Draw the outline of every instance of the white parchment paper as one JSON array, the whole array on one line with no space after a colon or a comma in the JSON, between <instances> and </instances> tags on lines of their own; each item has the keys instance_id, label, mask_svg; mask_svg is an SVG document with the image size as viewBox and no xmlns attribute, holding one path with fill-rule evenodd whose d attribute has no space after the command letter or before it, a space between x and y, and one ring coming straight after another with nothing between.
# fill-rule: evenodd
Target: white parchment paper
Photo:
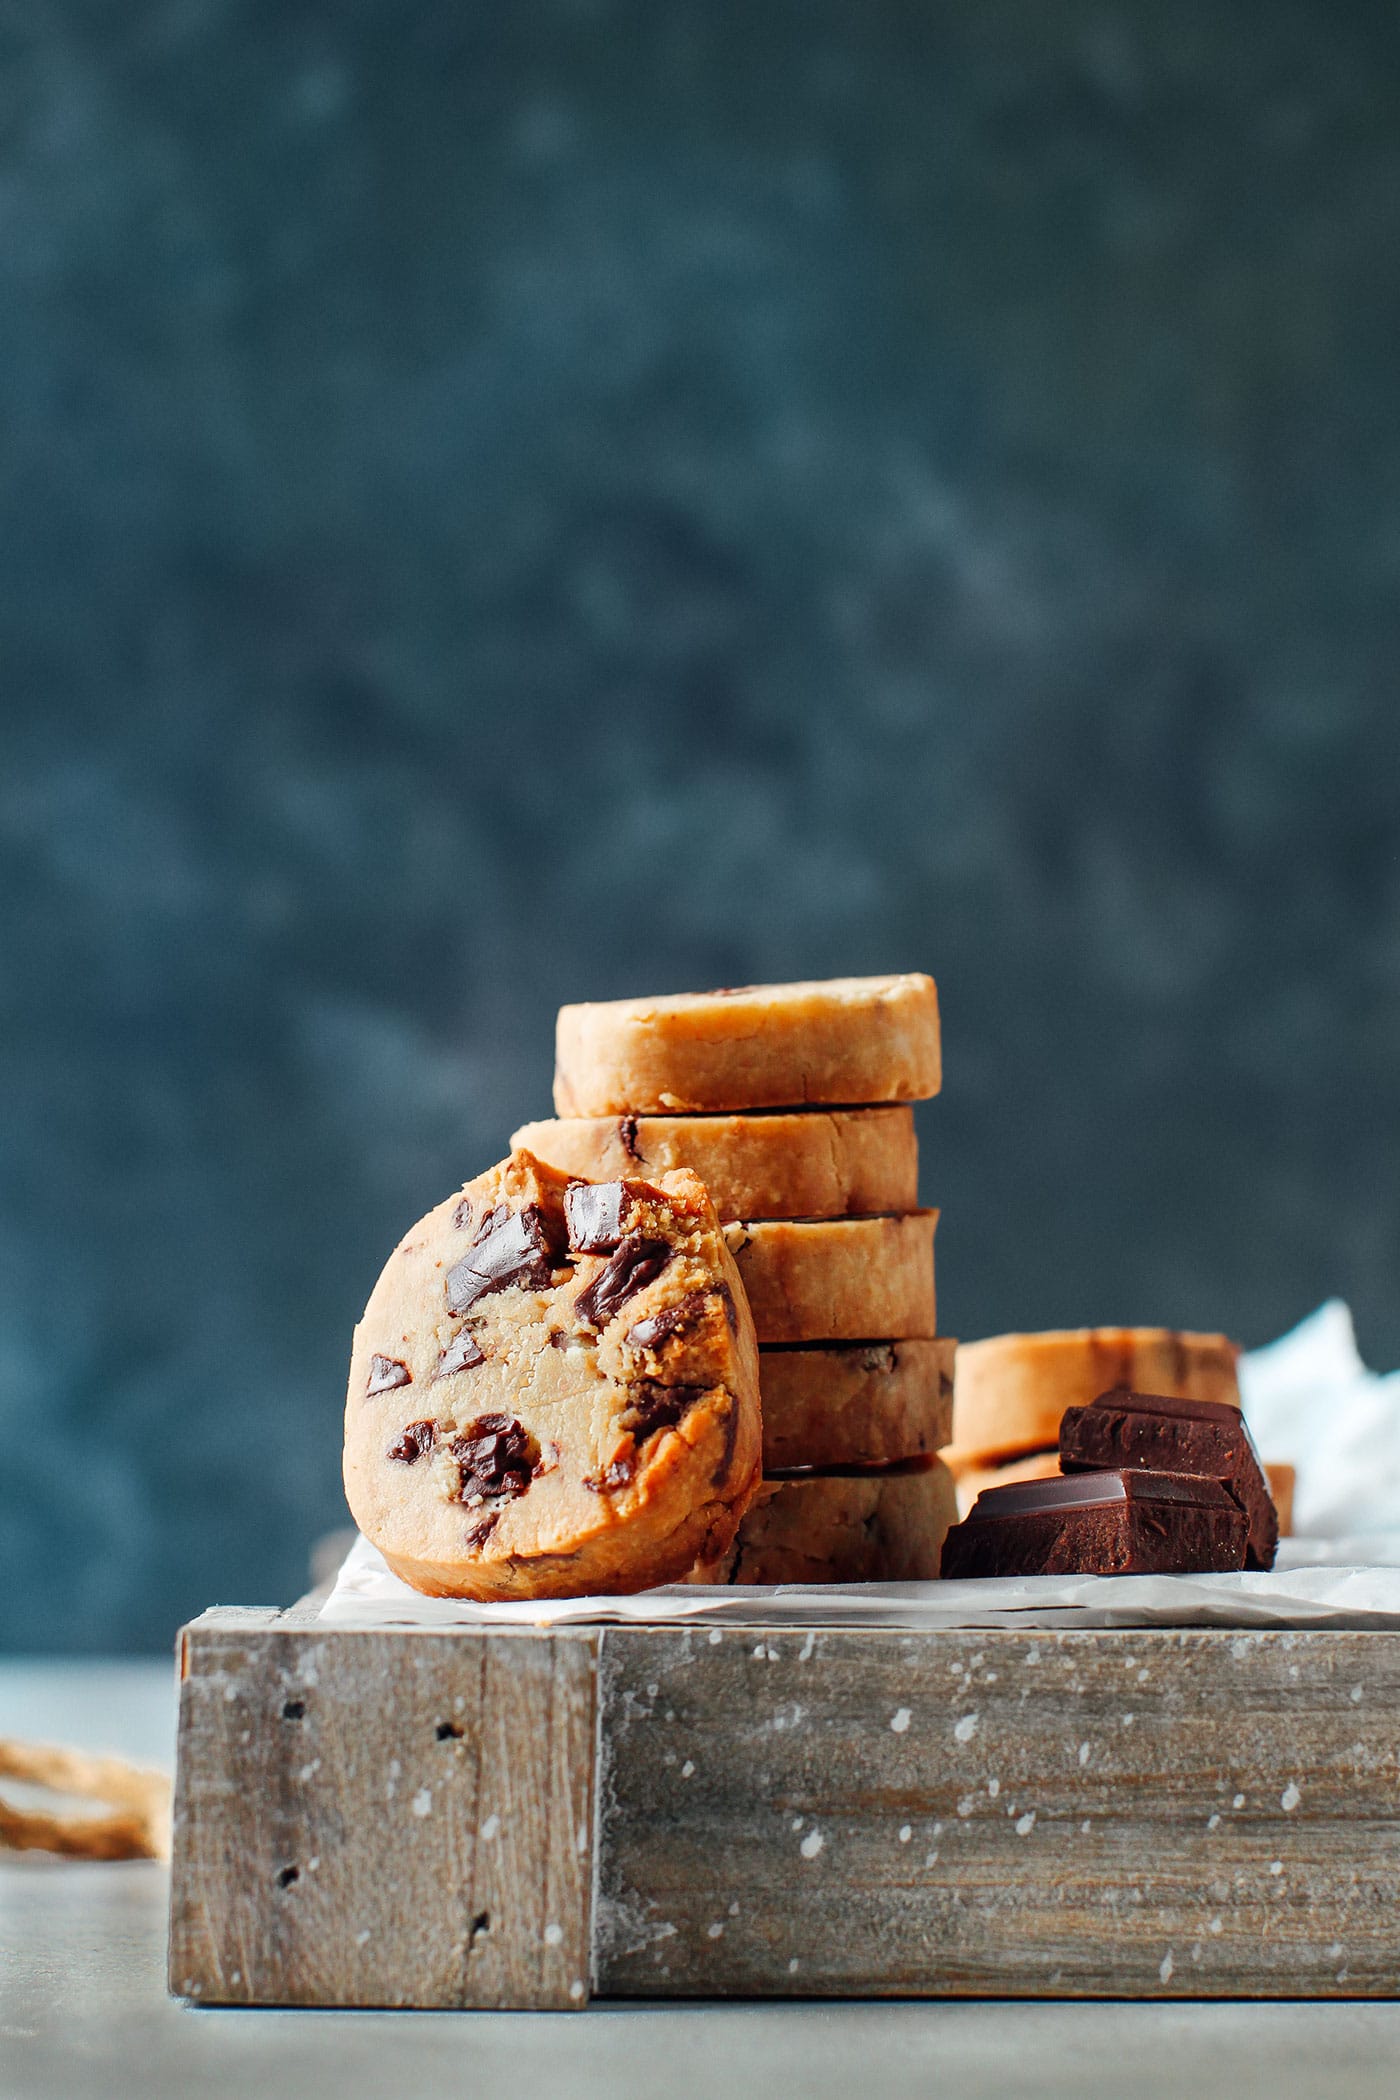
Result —
<instances>
[{"instance_id":1,"label":"white parchment paper","mask_svg":"<svg viewBox=\"0 0 1400 2100\"><path fill-rule=\"evenodd\" d=\"M485 1604L420 1596L390 1573L376 1549L360 1537L348 1556L320 1618L340 1626L429 1630L511 1624L707 1622L765 1626L856 1625L926 1630L1003 1627L1133 1627L1161 1625L1400 1627L1400 1566L1336 1563L1217 1575L1003 1578L978 1581L837 1585L715 1587L669 1586L626 1597L594 1597Z\"/></svg>"},{"instance_id":2,"label":"white parchment paper","mask_svg":"<svg viewBox=\"0 0 1400 2100\"><path fill-rule=\"evenodd\" d=\"M332 1625L419 1630L513 1624L705 1622L772 1626L855 1625L918 1629L1125 1627L1160 1625L1387 1628L1400 1627L1400 1376L1378 1377L1361 1363L1347 1306L1333 1300L1282 1340L1241 1360L1241 1388L1246 1415L1264 1455L1298 1467L1295 1521L1299 1535L1282 1543L1274 1571L1206 1575L1006 1578L958 1582L722 1587L670 1586L627 1597L594 1597L487 1604L422 1597L390 1572L377 1550L361 1537L349 1553L319 1616Z\"/></svg>"},{"instance_id":3,"label":"white parchment paper","mask_svg":"<svg viewBox=\"0 0 1400 2100\"><path fill-rule=\"evenodd\" d=\"M1332 1299L1278 1342L1242 1357L1240 1371L1242 1404L1256 1442L1266 1459L1292 1463L1298 1470L1293 1529L1299 1538L1335 1538L1343 1535L1396 1533L1400 1545L1400 1373L1375 1374L1360 1359L1349 1307Z\"/></svg>"}]
</instances>

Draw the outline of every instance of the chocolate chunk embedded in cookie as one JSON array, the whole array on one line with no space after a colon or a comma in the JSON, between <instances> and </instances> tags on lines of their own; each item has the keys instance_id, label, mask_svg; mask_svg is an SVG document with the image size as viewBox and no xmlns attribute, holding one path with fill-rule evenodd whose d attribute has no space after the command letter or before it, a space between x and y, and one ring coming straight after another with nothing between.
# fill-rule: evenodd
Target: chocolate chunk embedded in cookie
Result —
<instances>
[{"instance_id":1,"label":"chocolate chunk embedded in cookie","mask_svg":"<svg viewBox=\"0 0 1400 2100\"><path fill-rule=\"evenodd\" d=\"M356 1334L346 1412L344 1483L355 1520L399 1575L424 1592L481 1598L633 1591L681 1577L700 1554L723 1553L757 1484L760 1455L757 1349L742 1286L705 1187L689 1173L584 1185L519 1152L432 1211L401 1243L379 1279Z\"/></svg>"}]
</instances>

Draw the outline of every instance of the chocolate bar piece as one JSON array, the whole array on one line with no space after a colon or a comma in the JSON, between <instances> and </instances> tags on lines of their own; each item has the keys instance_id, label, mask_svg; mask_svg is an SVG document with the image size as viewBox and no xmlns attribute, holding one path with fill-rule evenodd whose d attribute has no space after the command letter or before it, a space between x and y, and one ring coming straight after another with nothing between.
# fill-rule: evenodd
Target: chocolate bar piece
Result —
<instances>
[{"instance_id":1,"label":"chocolate bar piece","mask_svg":"<svg viewBox=\"0 0 1400 2100\"><path fill-rule=\"evenodd\" d=\"M1132 1392L1118 1386L1087 1405L1066 1409L1060 1428L1060 1461L1063 1472L1127 1467L1217 1479L1225 1485L1244 1512L1248 1525L1246 1566L1265 1570L1273 1567L1279 1532L1278 1518L1256 1448L1239 1409L1225 1403Z\"/></svg>"},{"instance_id":2,"label":"chocolate bar piece","mask_svg":"<svg viewBox=\"0 0 1400 2100\"><path fill-rule=\"evenodd\" d=\"M1015 1483L981 1492L969 1518L947 1532L940 1571L944 1578L1054 1574L1180 1573L1239 1570L1244 1566L1247 1530L1245 1515L1229 1491L1216 1479L1124 1468Z\"/></svg>"}]
</instances>

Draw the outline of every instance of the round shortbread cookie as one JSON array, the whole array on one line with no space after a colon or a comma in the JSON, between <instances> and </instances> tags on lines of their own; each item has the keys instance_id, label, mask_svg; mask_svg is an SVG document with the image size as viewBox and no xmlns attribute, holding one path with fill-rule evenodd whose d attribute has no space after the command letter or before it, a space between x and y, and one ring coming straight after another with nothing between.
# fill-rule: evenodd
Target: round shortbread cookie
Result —
<instances>
[{"instance_id":1,"label":"round shortbread cookie","mask_svg":"<svg viewBox=\"0 0 1400 2100\"><path fill-rule=\"evenodd\" d=\"M1163 1328L1100 1328L998 1336L960 1346L956 1358L953 1435L949 1463L993 1462L1057 1445L1061 1418L1067 1406L1087 1404L1112 1387L1238 1405L1237 1346L1223 1335L1185 1333Z\"/></svg>"},{"instance_id":2,"label":"round shortbread cookie","mask_svg":"<svg viewBox=\"0 0 1400 2100\"><path fill-rule=\"evenodd\" d=\"M513 1134L512 1147L523 1147L563 1171L592 1180L689 1168L706 1183L721 1219L824 1217L909 1210L917 1204L918 1150L912 1109L904 1105L866 1109L672 1117L635 1116L555 1119L528 1124Z\"/></svg>"},{"instance_id":3,"label":"round shortbread cookie","mask_svg":"<svg viewBox=\"0 0 1400 2100\"><path fill-rule=\"evenodd\" d=\"M938 1211L922 1210L901 1215L831 1220L772 1220L728 1225L723 1229L745 1285L759 1341L770 1344L844 1340L932 1338L936 1335L933 1243Z\"/></svg>"},{"instance_id":4,"label":"round shortbread cookie","mask_svg":"<svg viewBox=\"0 0 1400 2100\"><path fill-rule=\"evenodd\" d=\"M857 1467L905 1461L937 1453L951 1435L954 1340L943 1337L816 1348L768 1348L759 1350L765 1471L810 1467Z\"/></svg>"},{"instance_id":5,"label":"round shortbread cookie","mask_svg":"<svg viewBox=\"0 0 1400 2100\"><path fill-rule=\"evenodd\" d=\"M704 993L566 1006L558 1011L554 1103L559 1116L574 1117L910 1101L936 1094L941 1078L937 988L927 975L907 975L744 987Z\"/></svg>"},{"instance_id":6,"label":"round shortbread cookie","mask_svg":"<svg viewBox=\"0 0 1400 2100\"><path fill-rule=\"evenodd\" d=\"M426 1593L494 1598L631 1592L681 1577L699 1554L725 1550L758 1482L761 1453L757 1350L744 1292L707 1192L692 1174L594 1184L572 1181L519 1152L431 1211L390 1256L355 1335L345 1421L344 1485L354 1519L397 1574Z\"/></svg>"},{"instance_id":7,"label":"round shortbread cookie","mask_svg":"<svg viewBox=\"0 0 1400 2100\"><path fill-rule=\"evenodd\" d=\"M936 1459L920 1467L861 1474L814 1474L803 1478L765 1480L728 1553L695 1569L692 1580L735 1584L828 1583L932 1580L938 1575L944 1536L958 1517L953 1482L947 1468Z\"/></svg>"}]
</instances>

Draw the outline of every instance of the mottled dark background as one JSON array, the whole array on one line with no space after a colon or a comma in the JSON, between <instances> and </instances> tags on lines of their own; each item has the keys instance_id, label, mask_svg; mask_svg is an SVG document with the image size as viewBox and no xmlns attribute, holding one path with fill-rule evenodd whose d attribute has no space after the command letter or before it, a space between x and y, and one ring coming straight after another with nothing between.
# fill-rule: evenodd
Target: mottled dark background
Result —
<instances>
[{"instance_id":1,"label":"mottled dark background","mask_svg":"<svg viewBox=\"0 0 1400 2100\"><path fill-rule=\"evenodd\" d=\"M314 1535L342 1521L337 1435L350 1327L398 1232L548 1104L553 1008L564 998L926 966L944 995L947 1090L922 1119L945 1327L968 1336L1020 1324L1170 1320L1265 1340L1334 1290L1350 1296L1371 1357L1400 1360L1400 858L1400 594L1400 16L1384 6L734 0L491 6L459 0L11 0L0 15L0 1645L156 1648L206 1603L289 1600Z\"/></svg>"}]
</instances>

